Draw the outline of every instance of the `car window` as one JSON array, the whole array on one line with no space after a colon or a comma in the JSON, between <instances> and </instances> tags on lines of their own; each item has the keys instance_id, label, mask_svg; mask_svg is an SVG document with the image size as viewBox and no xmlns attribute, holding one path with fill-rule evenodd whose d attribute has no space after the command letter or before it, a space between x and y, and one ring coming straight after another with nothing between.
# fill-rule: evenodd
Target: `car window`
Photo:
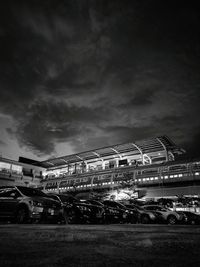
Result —
<instances>
[{"instance_id":1,"label":"car window","mask_svg":"<svg viewBox=\"0 0 200 267\"><path fill-rule=\"evenodd\" d=\"M0 190L0 198L10 197L14 198L12 197L17 197L21 195L19 193L16 189L10 188L6 188L2 190Z\"/></svg>"},{"instance_id":2,"label":"car window","mask_svg":"<svg viewBox=\"0 0 200 267\"><path fill-rule=\"evenodd\" d=\"M152 206L152 210L159 211L161 211L162 208L157 206Z\"/></svg>"},{"instance_id":3,"label":"car window","mask_svg":"<svg viewBox=\"0 0 200 267\"><path fill-rule=\"evenodd\" d=\"M59 195L59 199L60 198L62 202L69 202L70 203L79 202L79 200L72 196L68 195Z\"/></svg>"},{"instance_id":4,"label":"car window","mask_svg":"<svg viewBox=\"0 0 200 267\"><path fill-rule=\"evenodd\" d=\"M161 208L160 211L167 212L165 211L169 211L169 209L163 208Z\"/></svg>"},{"instance_id":5,"label":"car window","mask_svg":"<svg viewBox=\"0 0 200 267\"><path fill-rule=\"evenodd\" d=\"M111 207L115 207L115 204L113 202L109 201L104 201L103 204L104 204Z\"/></svg>"},{"instance_id":6,"label":"car window","mask_svg":"<svg viewBox=\"0 0 200 267\"><path fill-rule=\"evenodd\" d=\"M134 206L130 205L125 205L126 207L132 209L133 210L137 210Z\"/></svg>"},{"instance_id":7,"label":"car window","mask_svg":"<svg viewBox=\"0 0 200 267\"><path fill-rule=\"evenodd\" d=\"M122 209L126 208L123 204L119 203L114 203L117 205L115 206Z\"/></svg>"},{"instance_id":8,"label":"car window","mask_svg":"<svg viewBox=\"0 0 200 267\"><path fill-rule=\"evenodd\" d=\"M24 195L29 197L40 196L44 197L48 197L45 193L37 189L33 188L25 187L21 186L17 186L18 190Z\"/></svg>"},{"instance_id":9,"label":"car window","mask_svg":"<svg viewBox=\"0 0 200 267\"><path fill-rule=\"evenodd\" d=\"M101 203L101 202L93 200L92 200L88 202L90 202L90 203L95 205L102 206L104 205Z\"/></svg>"},{"instance_id":10,"label":"car window","mask_svg":"<svg viewBox=\"0 0 200 267\"><path fill-rule=\"evenodd\" d=\"M157 207L153 206L144 206L144 209L147 210L157 210Z\"/></svg>"},{"instance_id":11,"label":"car window","mask_svg":"<svg viewBox=\"0 0 200 267\"><path fill-rule=\"evenodd\" d=\"M104 201L104 204L110 206L110 207L119 208L123 209L125 207L121 204L116 202L108 201Z\"/></svg>"},{"instance_id":12,"label":"car window","mask_svg":"<svg viewBox=\"0 0 200 267\"><path fill-rule=\"evenodd\" d=\"M13 188L2 188L4 189L0 189L0 197L4 197L8 195L7 194L13 190Z\"/></svg>"}]
</instances>

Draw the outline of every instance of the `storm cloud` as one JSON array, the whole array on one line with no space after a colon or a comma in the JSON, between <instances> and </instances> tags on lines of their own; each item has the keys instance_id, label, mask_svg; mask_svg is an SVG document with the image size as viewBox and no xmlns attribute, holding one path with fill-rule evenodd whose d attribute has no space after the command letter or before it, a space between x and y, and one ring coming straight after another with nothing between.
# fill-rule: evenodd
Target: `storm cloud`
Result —
<instances>
[{"instance_id":1,"label":"storm cloud","mask_svg":"<svg viewBox=\"0 0 200 267\"><path fill-rule=\"evenodd\" d=\"M168 135L181 146L185 146L194 155L198 154L198 138L200 130L199 114L200 84L199 68L200 70L199 9L192 2L186 6L175 1L171 3L161 3L155 0L147 1L90 1L67 0L69 1L20 1L20 4L15 1L7 1L2 7L0 13L0 114L8 118L1 121L0 140L1 151L7 155L7 149L13 140L19 145L15 155L27 155L37 159L69 153L76 152L113 144L149 138L164 134Z\"/></svg>"}]
</instances>

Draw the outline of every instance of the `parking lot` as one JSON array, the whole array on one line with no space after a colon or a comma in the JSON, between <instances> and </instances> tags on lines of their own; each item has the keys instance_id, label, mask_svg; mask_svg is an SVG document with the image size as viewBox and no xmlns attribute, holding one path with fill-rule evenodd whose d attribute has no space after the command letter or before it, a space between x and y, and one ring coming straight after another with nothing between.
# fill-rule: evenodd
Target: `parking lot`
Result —
<instances>
[{"instance_id":1,"label":"parking lot","mask_svg":"<svg viewBox=\"0 0 200 267\"><path fill-rule=\"evenodd\" d=\"M24 266L44 266L52 267L57 266L105 266L196 266L200 266L200 226L187 226L177 225L173 226L163 225L133 225L129 224L123 225L71 225L29 224L25 225L13 224L2 224L0 226L0 260L1 266Z\"/></svg>"}]
</instances>

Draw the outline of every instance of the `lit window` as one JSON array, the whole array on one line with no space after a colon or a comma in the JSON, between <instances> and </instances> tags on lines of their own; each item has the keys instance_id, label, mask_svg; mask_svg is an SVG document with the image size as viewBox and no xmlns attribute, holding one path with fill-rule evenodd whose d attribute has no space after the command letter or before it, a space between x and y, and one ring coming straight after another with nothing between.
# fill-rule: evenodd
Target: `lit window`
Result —
<instances>
[{"instance_id":1,"label":"lit window","mask_svg":"<svg viewBox=\"0 0 200 267\"><path fill-rule=\"evenodd\" d=\"M152 178L151 176L150 180L154 180L153 176Z\"/></svg>"},{"instance_id":2,"label":"lit window","mask_svg":"<svg viewBox=\"0 0 200 267\"><path fill-rule=\"evenodd\" d=\"M179 175L174 175L175 178L179 177L177 176Z\"/></svg>"},{"instance_id":3,"label":"lit window","mask_svg":"<svg viewBox=\"0 0 200 267\"><path fill-rule=\"evenodd\" d=\"M158 177L153 178L156 180L158 180ZM163 179L163 176L162 177Z\"/></svg>"},{"instance_id":4,"label":"lit window","mask_svg":"<svg viewBox=\"0 0 200 267\"><path fill-rule=\"evenodd\" d=\"M171 175L170 174L170 178L173 178L175 176Z\"/></svg>"},{"instance_id":5,"label":"lit window","mask_svg":"<svg viewBox=\"0 0 200 267\"><path fill-rule=\"evenodd\" d=\"M138 179L139 182L141 182L141 179Z\"/></svg>"},{"instance_id":6,"label":"lit window","mask_svg":"<svg viewBox=\"0 0 200 267\"><path fill-rule=\"evenodd\" d=\"M164 176L165 179L168 179L168 176Z\"/></svg>"},{"instance_id":7,"label":"lit window","mask_svg":"<svg viewBox=\"0 0 200 267\"><path fill-rule=\"evenodd\" d=\"M195 172L195 175L199 175L199 172Z\"/></svg>"},{"instance_id":8,"label":"lit window","mask_svg":"<svg viewBox=\"0 0 200 267\"><path fill-rule=\"evenodd\" d=\"M184 175L182 174L177 175L180 177L181 177Z\"/></svg>"}]
</instances>

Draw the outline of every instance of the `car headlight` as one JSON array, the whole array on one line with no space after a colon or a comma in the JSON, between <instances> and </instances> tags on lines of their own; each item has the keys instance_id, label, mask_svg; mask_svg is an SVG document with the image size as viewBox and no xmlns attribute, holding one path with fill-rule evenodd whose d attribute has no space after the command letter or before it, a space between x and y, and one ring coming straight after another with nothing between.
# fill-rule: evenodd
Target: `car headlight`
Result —
<instances>
[{"instance_id":1,"label":"car headlight","mask_svg":"<svg viewBox=\"0 0 200 267\"><path fill-rule=\"evenodd\" d=\"M36 201L30 201L30 204L33 206L39 207L43 207L43 203Z\"/></svg>"},{"instance_id":2,"label":"car headlight","mask_svg":"<svg viewBox=\"0 0 200 267\"><path fill-rule=\"evenodd\" d=\"M119 211L118 210L110 209L110 213L115 214L119 214Z\"/></svg>"},{"instance_id":3,"label":"car headlight","mask_svg":"<svg viewBox=\"0 0 200 267\"><path fill-rule=\"evenodd\" d=\"M149 213L149 217L152 219L156 218L154 217L156 216L152 213Z\"/></svg>"},{"instance_id":4,"label":"car headlight","mask_svg":"<svg viewBox=\"0 0 200 267\"><path fill-rule=\"evenodd\" d=\"M88 207L84 206L76 206L82 211L90 211L90 209Z\"/></svg>"}]
</instances>

